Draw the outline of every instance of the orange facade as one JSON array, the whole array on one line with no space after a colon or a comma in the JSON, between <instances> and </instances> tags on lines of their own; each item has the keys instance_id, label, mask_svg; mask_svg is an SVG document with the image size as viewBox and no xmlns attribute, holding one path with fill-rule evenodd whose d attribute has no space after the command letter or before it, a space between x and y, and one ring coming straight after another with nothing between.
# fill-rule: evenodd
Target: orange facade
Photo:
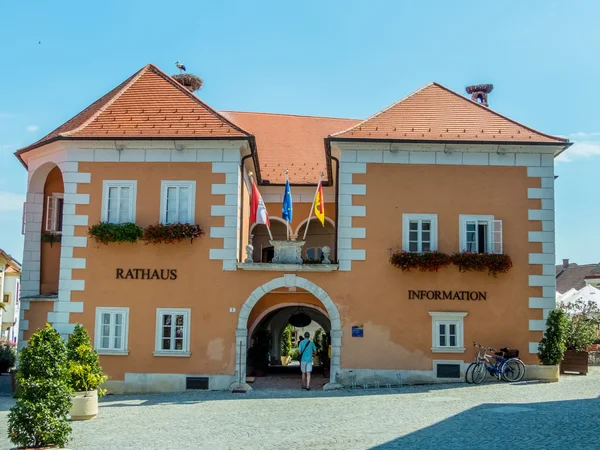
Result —
<instances>
[{"instance_id":1,"label":"orange facade","mask_svg":"<svg viewBox=\"0 0 600 450\"><path fill-rule=\"evenodd\" d=\"M532 146L514 139L501 148L488 142L418 144L414 142L368 142L356 120L346 123L352 130L339 129L340 137L327 140L318 165L331 181L324 186L326 224L313 220L300 254L307 264L277 263L265 226L249 224L250 171L258 184L271 219L275 241L287 240L288 233L280 217L284 187L268 183L261 170L275 180L277 157L285 167L285 152L260 160L261 141L276 146L280 132L253 140L243 125L269 130L270 117L253 116L247 123L231 123L234 113L219 114L200 102L203 114L213 114L209 126L235 133L235 140L177 140L176 136L122 140L99 140L94 130L109 119L105 110L78 119L79 132L87 141L54 143L68 134L52 136L17 153L31 171L28 199L33 211L53 193L65 193L62 243L41 245L41 261L35 265L35 242L26 243L24 290L31 296L24 315L29 324L22 339L49 320L65 337L76 322L85 325L101 355L101 362L114 390L180 390L185 376L207 376L213 388L227 388L233 381L245 382L248 347L252 345L252 334L276 309L293 306L317 311L330 319L326 330L331 347L331 384L346 384L350 373L394 377L395 372L414 382L447 381L436 372L436 363L456 364L462 372L472 357L471 342L519 349L525 364L537 365L537 348L551 302L554 263L553 158L566 144L510 121L505 129L526 130ZM201 226L203 237L169 244L127 243L99 244L88 235L88 228L121 213L141 227L168 221L168 209L176 207L180 214L195 213L185 220ZM413 243L425 251L436 250L449 254L466 250L504 253L512 259L512 269L493 277L484 272L459 272L454 264L433 272L403 271L390 264L390 257ZM310 161L293 172L294 219L289 228L290 240L301 241L315 187ZM488 117L482 126L489 127L507 119L467 100L436 85L421 106L417 92L411 101L410 109L431 108L429 95L440 90L445 103L465 102L470 115L464 129L477 127L478 117ZM138 79L168 85L169 109L183 93L151 68L152 76L137 73ZM28 216L26 239L32 239L43 225L34 214ZM109 101L108 111L138 120L138 116ZM382 122L387 126L399 119L400 107ZM128 90L137 82L133 79L118 88ZM465 241L479 239L479 250ZM492 249L491 237L502 249ZM186 115L191 107L185 94ZM310 142L315 143L314 130L310 130ZM303 128L296 123L299 140ZM365 130L374 125L365 120Z\"/></svg>"}]
</instances>

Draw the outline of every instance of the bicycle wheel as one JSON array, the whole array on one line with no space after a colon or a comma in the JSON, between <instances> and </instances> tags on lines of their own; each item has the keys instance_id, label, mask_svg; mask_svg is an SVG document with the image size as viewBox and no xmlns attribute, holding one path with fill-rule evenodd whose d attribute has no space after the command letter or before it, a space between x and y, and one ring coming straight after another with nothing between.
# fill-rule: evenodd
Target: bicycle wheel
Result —
<instances>
[{"instance_id":1,"label":"bicycle wheel","mask_svg":"<svg viewBox=\"0 0 600 450\"><path fill-rule=\"evenodd\" d=\"M485 363L477 363L473 371L473 373L472 380L473 384L479 384L485 379L486 373L486 368Z\"/></svg>"},{"instance_id":2,"label":"bicycle wheel","mask_svg":"<svg viewBox=\"0 0 600 450\"><path fill-rule=\"evenodd\" d=\"M525 373L525 367L523 363L519 359L513 358L504 362L501 368L502 378L506 381L511 382L515 382L520 381L523 377Z\"/></svg>"},{"instance_id":3,"label":"bicycle wheel","mask_svg":"<svg viewBox=\"0 0 600 450\"><path fill-rule=\"evenodd\" d=\"M477 367L477 363L473 362L468 367L465 373L465 382L468 384L473 384L473 372L476 367Z\"/></svg>"}]
</instances>

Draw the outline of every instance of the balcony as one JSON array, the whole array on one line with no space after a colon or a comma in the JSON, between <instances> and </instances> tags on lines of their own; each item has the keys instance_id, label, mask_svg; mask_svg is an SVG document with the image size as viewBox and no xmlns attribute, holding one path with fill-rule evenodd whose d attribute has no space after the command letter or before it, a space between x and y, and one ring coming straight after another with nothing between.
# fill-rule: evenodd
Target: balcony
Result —
<instances>
[{"instance_id":1,"label":"balcony","mask_svg":"<svg viewBox=\"0 0 600 450\"><path fill-rule=\"evenodd\" d=\"M246 256L243 263L238 263L237 267L241 270L327 272L337 270L336 257L333 253L335 246L335 227L332 221L327 220L324 227L316 218L311 219L305 241L303 239L308 221L300 225L295 231L286 223L274 217L271 221L271 227L272 240L265 225L253 225L250 230L249 239L249 244L246 248Z\"/></svg>"}]
</instances>

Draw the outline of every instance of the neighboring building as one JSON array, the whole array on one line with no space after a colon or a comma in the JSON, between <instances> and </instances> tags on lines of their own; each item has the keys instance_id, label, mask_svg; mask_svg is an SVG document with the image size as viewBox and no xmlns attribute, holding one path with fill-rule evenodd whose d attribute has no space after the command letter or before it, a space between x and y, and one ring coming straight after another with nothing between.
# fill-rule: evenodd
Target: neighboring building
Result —
<instances>
[{"instance_id":1,"label":"neighboring building","mask_svg":"<svg viewBox=\"0 0 600 450\"><path fill-rule=\"evenodd\" d=\"M24 312L22 340L49 321L65 338L79 322L90 331L113 391L184 390L188 377L202 377L211 389L225 389L246 375L246 354L253 330L282 308L310 310L331 340L331 382L348 383L351 372L360 381L375 376L396 381L399 373L405 383L458 380L473 357L471 342L520 349L525 364L535 364L548 312L555 307L554 158L570 145L567 140L537 132L433 82L364 121L278 114L215 111L154 66L148 65L49 135L16 153L28 171L22 305ZM389 264L390 255L400 249L507 253L513 260L512 270L494 277L478 272L460 273L454 265L435 272L403 272ZM264 225L248 225L252 171L271 218L273 239L302 239L319 175L323 171L326 226L312 219L301 256L316 260L330 247L332 264L273 264L273 252ZM141 226L174 221L199 223L207 234L191 243L148 245L144 243L99 245L88 236L88 227L101 222L134 222ZM281 217L285 168L289 169L295 215L289 229ZM42 231L62 234L60 245L40 241Z\"/></svg>"},{"instance_id":2,"label":"neighboring building","mask_svg":"<svg viewBox=\"0 0 600 450\"><path fill-rule=\"evenodd\" d=\"M600 287L600 263L594 264L579 265L575 263L570 263L568 259L563 259L563 265L556 265L556 289L558 293L563 294L572 289L576 292L588 284L594 287Z\"/></svg>"},{"instance_id":3,"label":"neighboring building","mask_svg":"<svg viewBox=\"0 0 600 450\"><path fill-rule=\"evenodd\" d=\"M21 264L11 256L0 249L0 296L4 309L0 309L2 327L1 330L1 337L10 341L16 343L18 338L19 324L20 300L19 302L21 275Z\"/></svg>"}]
</instances>

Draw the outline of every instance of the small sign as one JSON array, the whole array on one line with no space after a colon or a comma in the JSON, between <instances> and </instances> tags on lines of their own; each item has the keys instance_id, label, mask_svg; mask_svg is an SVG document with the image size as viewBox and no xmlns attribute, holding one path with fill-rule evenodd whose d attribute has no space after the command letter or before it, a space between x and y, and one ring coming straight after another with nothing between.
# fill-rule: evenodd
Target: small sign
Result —
<instances>
[{"instance_id":1,"label":"small sign","mask_svg":"<svg viewBox=\"0 0 600 450\"><path fill-rule=\"evenodd\" d=\"M360 338L364 337L364 330L363 326L352 326L352 337L360 337Z\"/></svg>"},{"instance_id":2,"label":"small sign","mask_svg":"<svg viewBox=\"0 0 600 450\"><path fill-rule=\"evenodd\" d=\"M229 309L230 313L235 313L236 311L236 309L232 307L230 308Z\"/></svg>"},{"instance_id":3,"label":"small sign","mask_svg":"<svg viewBox=\"0 0 600 450\"><path fill-rule=\"evenodd\" d=\"M474 301L485 301L487 298L487 291L451 291L429 290L408 290L408 300L451 300Z\"/></svg>"}]
</instances>

